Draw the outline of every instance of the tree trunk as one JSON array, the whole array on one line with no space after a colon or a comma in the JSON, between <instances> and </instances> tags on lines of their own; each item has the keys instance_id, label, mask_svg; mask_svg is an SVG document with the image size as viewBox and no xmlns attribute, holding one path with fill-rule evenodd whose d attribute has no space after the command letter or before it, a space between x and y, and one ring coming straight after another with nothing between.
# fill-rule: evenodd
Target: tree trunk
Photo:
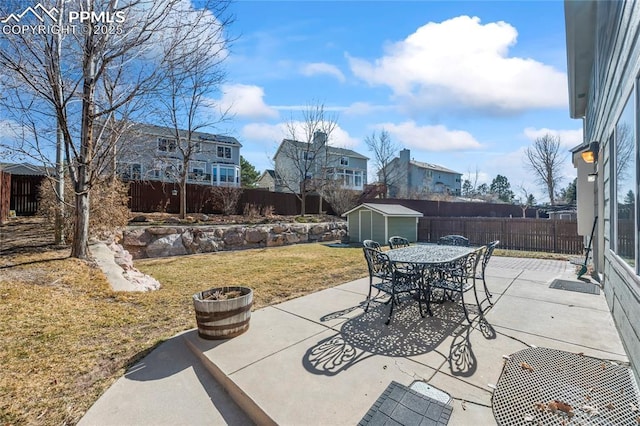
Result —
<instances>
[{"instance_id":1,"label":"tree trunk","mask_svg":"<svg viewBox=\"0 0 640 426\"><path fill-rule=\"evenodd\" d=\"M303 216L306 214L306 194L304 193L302 193L300 197L301 203L301 211L300 215Z\"/></svg>"},{"instance_id":2,"label":"tree trunk","mask_svg":"<svg viewBox=\"0 0 640 426\"><path fill-rule=\"evenodd\" d=\"M181 177L180 182L180 218L182 219L186 219L186 215L187 209L186 210L187 196L187 190L186 175L185 177Z\"/></svg>"},{"instance_id":3,"label":"tree trunk","mask_svg":"<svg viewBox=\"0 0 640 426\"><path fill-rule=\"evenodd\" d=\"M82 173L80 173L79 178L81 180L76 187L76 193L75 200L76 212L74 226L74 235L72 247L71 257L82 259L87 259L88 257L89 214L89 208L90 198L85 183L86 176Z\"/></svg>"}]
</instances>

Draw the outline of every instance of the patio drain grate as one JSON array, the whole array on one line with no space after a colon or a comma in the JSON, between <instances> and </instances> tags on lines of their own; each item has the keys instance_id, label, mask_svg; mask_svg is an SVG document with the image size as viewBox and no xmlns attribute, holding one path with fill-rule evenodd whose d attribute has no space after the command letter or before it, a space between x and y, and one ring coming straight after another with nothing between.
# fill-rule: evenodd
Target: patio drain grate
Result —
<instances>
[{"instance_id":1,"label":"patio drain grate","mask_svg":"<svg viewBox=\"0 0 640 426\"><path fill-rule=\"evenodd\" d=\"M425 426L442 426L447 425L453 409L451 406L426 396L394 381L393 380L357 425L361 426L368 425L397 425L412 426L416 425Z\"/></svg>"},{"instance_id":2,"label":"patio drain grate","mask_svg":"<svg viewBox=\"0 0 640 426\"><path fill-rule=\"evenodd\" d=\"M600 290L599 286L592 283L587 283L580 281L573 281L556 279L550 284L549 288L559 289L569 291L600 295Z\"/></svg>"},{"instance_id":3,"label":"patio drain grate","mask_svg":"<svg viewBox=\"0 0 640 426\"><path fill-rule=\"evenodd\" d=\"M547 348L528 348L511 355L506 362L492 398L494 415L498 424L506 426L527 424L534 425L638 425L640 402L638 388L632 372L629 368L591 357Z\"/></svg>"}]
</instances>

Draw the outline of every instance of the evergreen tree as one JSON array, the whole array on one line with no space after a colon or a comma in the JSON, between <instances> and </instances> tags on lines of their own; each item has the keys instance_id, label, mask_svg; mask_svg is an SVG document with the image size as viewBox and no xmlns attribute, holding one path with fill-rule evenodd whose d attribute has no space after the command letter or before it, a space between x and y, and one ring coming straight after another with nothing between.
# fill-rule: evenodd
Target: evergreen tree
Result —
<instances>
[{"instance_id":1,"label":"evergreen tree","mask_svg":"<svg viewBox=\"0 0 640 426\"><path fill-rule=\"evenodd\" d=\"M247 188L251 188L255 187L256 182L259 177L259 173L251 163L242 156L240 157L241 173L241 183L242 187Z\"/></svg>"}]
</instances>

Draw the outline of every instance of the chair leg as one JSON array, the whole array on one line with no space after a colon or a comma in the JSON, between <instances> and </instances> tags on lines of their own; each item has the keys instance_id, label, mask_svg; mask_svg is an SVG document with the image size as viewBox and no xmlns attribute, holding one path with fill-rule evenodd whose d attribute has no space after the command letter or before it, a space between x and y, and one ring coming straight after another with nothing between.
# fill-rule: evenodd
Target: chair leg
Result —
<instances>
[{"instance_id":1,"label":"chair leg","mask_svg":"<svg viewBox=\"0 0 640 426\"><path fill-rule=\"evenodd\" d=\"M392 294L390 300L391 300L391 304L389 314L389 316L386 322L384 323L387 325L389 325L392 317L394 306L396 304L395 299L395 294Z\"/></svg>"},{"instance_id":2,"label":"chair leg","mask_svg":"<svg viewBox=\"0 0 640 426\"><path fill-rule=\"evenodd\" d=\"M470 324L472 324L472 322L469 316L468 311L465 304L464 299L464 292L460 292L460 296L461 302L465 316L465 317Z\"/></svg>"},{"instance_id":3,"label":"chair leg","mask_svg":"<svg viewBox=\"0 0 640 426\"><path fill-rule=\"evenodd\" d=\"M486 284L485 276L485 272L483 268L482 273L482 279L485 293L487 297L487 300L490 305L493 305L493 303L490 299L494 296L489 292L487 285Z\"/></svg>"},{"instance_id":4,"label":"chair leg","mask_svg":"<svg viewBox=\"0 0 640 426\"><path fill-rule=\"evenodd\" d=\"M371 299L372 281L372 277L370 277L370 283L369 290L367 298L367 304L364 311L367 312L368 312L369 306Z\"/></svg>"}]
</instances>

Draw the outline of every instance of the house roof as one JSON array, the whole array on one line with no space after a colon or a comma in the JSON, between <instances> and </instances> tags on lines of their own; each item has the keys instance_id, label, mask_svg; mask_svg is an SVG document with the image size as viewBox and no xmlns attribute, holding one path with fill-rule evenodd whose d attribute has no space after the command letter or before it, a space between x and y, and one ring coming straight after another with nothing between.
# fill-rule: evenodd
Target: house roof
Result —
<instances>
[{"instance_id":1,"label":"house roof","mask_svg":"<svg viewBox=\"0 0 640 426\"><path fill-rule=\"evenodd\" d=\"M386 217L423 217L422 213L398 204L382 204L368 203L364 203L348 211L342 215L343 217L355 211L363 208L368 209L381 214Z\"/></svg>"},{"instance_id":2,"label":"house roof","mask_svg":"<svg viewBox=\"0 0 640 426\"><path fill-rule=\"evenodd\" d=\"M347 156L360 159L368 160L369 158L350 149L340 148L329 145L328 148L328 152L331 154L343 156ZM306 150L309 143L295 140L291 139L283 139L274 157L278 155L284 144L289 143L293 144L301 149Z\"/></svg>"},{"instance_id":3,"label":"house roof","mask_svg":"<svg viewBox=\"0 0 640 426\"><path fill-rule=\"evenodd\" d=\"M589 88L592 66L594 59L596 29L597 1L589 0L582 1L564 1L568 81L570 112L571 118L580 118L584 117L588 100Z\"/></svg>"},{"instance_id":4,"label":"house roof","mask_svg":"<svg viewBox=\"0 0 640 426\"><path fill-rule=\"evenodd\" d=\"M274 170L270 169L266 169L261 175L259 179L261 179L267 176L268 176L275 180L276 177L275 172Z\"/></svg>"},{"instance_id":5,"label":"house roof","mask_svg":"<svg viewBox=\"0 0 640 426\"><path fill-rule=\"evenodd\" d=\"M34 165L26 163L0 163L0 170L8 173L13 175L34 176L46 176L49 174L55 174L55 172L49 168L42 166ZM46 172L49 170L49 173Z\"/></svg>"},{"instance_id":6,"label":"house roof","mask_svg":"<svg viewBox=\"0 0 640 426\"><path fill-rule=\"evenodd\" d=\"M420 168L430 169L431 170L449 173L451 174L455 174L462 175L462 174L452 170L439 165L412 160L411 159L410 164Z\"/></svg>"},{"instance_id":7,"label":"house roof","mask_svg":"<svg viewBox=\"0 0 640 426\"><path fill-rule=\"evenodd\" d=\"M175 134L175 129L168 127L153 125L151 124L137 123L132 126L131 131L146 134L151 134L159 136L173 137ZM242 146L236 138L230 136L218 135L210 133L196 131L192 133L192 140L198 140L219 143L228 144L228 145L241 147ZM186 136L187 132L186 130L179 130L181 137Z\"/></svg>"}]
</instances>

